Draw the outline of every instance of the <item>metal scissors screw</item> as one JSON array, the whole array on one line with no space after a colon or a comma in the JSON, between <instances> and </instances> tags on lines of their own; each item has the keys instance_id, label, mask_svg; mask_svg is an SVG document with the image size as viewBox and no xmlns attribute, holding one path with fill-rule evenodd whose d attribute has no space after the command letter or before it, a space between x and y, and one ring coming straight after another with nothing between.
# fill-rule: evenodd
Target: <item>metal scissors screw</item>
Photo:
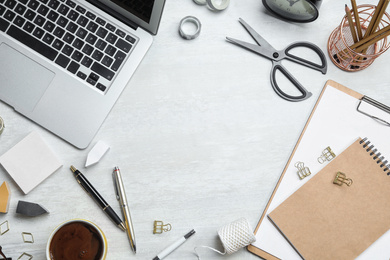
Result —
<instances>
[{"instance_id":1,"label":"metal scissors screw","mask_svg":"<svg viewBox=\"0 0 390 260\"><path fill-rule=\"evenodd\" d=\"M312 94L305 89L281 63L281 61L285 59L318 71L322 71L322 74L326 74L327 68L327 64L325 56L321 49L317 46L308 42L296 42L291 44L282 50L278 51L274 48L241 18L239 18L239 21L244 27L256 42L258 44L253 44L228 37L226 37L227 41L234 44L251 51L272 61L272 67L270 77L271 84L275 92L284 99L290 101L301 101L309 98ZM292 96L282 91L276 81L276 73L278 70L298 89L301 94L300 96ZM297 47L302 47L311 49L320 57L321 61L320 65L291 54L290 51Z\"/></svg>"}]
</instances>

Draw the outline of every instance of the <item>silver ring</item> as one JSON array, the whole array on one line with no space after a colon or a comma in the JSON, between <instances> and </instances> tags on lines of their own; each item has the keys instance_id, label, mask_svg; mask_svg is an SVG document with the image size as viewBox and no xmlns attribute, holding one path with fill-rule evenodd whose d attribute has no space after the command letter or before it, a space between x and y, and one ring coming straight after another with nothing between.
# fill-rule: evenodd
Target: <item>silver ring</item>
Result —
<instances>
[{"instance_id":1,"label":"silver ring","mask_svg":"<svg viewBox=\"0 0 390 260\"><path fill-rule=\"evenodd\" d=\"M210 8L215 11L221 11L227 8L230 2L230 0L224 0L220 1L219 5L218 3L217 5L216 0L207 0L207 3Z\"/></svg>"},{"instance_id":2,"label":"silver ring","mask_svg":"<svg viewBox=\"0 0 390 260\"><path fill-rule=\"evenodd\" d=\"M185 16L180 22L179 28L179 32L182 38L189 40L194 39L199 36L201 29L201 24L197 17L191 16ZM188 34L183 31L183 25L188 22L194 23L197 28L195 33L193 34Z\"/></svg>"},{"instance_id":3,"label":"silver ring","mask_svg":"<svg viewBox=\"0 0 390 260\"><path fill-rule=\"evenodd\" d=\"M207 5L206 0L193 0L196 4L201 5L206 5L206 3Z\"/></svg>"},{"instance_id":4,"label":"silver ring","mask_svg":"<svg viewBox=\"0 0 390 260\"><path fill-rule=\"evenodd\" d=\"M0 136L3 131L5 127L5 125L3 120L0 116Z\"/></svg>"}]
</instances>

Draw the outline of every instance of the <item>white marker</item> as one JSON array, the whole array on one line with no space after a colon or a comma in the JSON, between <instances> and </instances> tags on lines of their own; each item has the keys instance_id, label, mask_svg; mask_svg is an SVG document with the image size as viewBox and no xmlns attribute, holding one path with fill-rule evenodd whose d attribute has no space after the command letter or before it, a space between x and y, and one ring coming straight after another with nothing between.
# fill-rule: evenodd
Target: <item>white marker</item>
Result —
<instances>
[{"instance_id":1,"label":"white marker","mask_svg":"<svg viewBox=\"0 0 390 260\"><path fill-rule=\"evenodd\" d=\"M190 237L194 234L195 234L195 230L191 230L191 231L182 237L174 243L165 249L155 257L154 256L153 260L161 260L167 256L171 253L181 245Z\"/></svg>"}]
</instances>

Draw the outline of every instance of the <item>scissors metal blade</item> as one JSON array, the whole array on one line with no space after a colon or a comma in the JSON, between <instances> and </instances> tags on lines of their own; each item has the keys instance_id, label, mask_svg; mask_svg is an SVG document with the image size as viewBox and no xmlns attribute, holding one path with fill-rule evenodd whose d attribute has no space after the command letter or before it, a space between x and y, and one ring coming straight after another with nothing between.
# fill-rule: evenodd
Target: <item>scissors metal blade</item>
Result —
<instances>
[{"instance_id":1,"label":"scissors metal blade","mask_svg":"<svg viewBox=\"0 0 390 260\"><path fill-rule=\"evenodd\" d=\"M248 24L241 18L239 18L239 21L242 25L248 32L257 43L265 49L266 49L270 52L276 52L277 50L271 45L260 35Z\"/></svg>"}]
</instances>

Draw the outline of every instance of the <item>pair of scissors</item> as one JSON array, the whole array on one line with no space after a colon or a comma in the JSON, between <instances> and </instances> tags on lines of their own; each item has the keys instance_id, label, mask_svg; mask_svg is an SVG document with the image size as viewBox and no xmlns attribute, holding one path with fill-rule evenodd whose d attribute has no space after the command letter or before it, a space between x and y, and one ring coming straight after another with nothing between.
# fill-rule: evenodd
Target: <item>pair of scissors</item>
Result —
<instances>
[{"instance_id":1,"label":"pair of scissors","mask_svg":"<svg viewBox=\"0 0 390 260\"><path fill-rule=\"evenodd\" d=\"M309 98L312 94L304 88L294 76L282 65L281 61L285 59L321 72L326 75L327 68L327 64L325 56L321 49L317 46L308 42L298 42L291 44L282 50L278 51L274 48L241 18L239 18L239 21L244 27L256 42L257 44L253 44L228 37L226 37L227 41L260 55L271 60L272 62L272 68L270 78L272 87L277 94L284 99L290 101L301 101ZM298 89L301 94L300 96L293 96L283 92L276 81L276 74L278 70ZM297 47L301 47L308 48L314 51L321 58L321 64L317 64L297 56L291 54L290 51Z\"/></svg>"}]
</instances>

